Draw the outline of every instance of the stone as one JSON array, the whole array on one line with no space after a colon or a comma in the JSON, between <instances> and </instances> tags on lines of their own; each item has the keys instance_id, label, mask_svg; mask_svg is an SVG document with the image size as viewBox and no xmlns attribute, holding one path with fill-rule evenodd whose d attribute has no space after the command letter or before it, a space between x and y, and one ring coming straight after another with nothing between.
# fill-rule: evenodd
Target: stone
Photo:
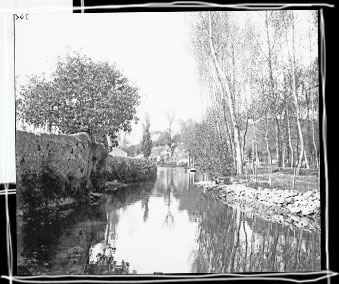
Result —
<instances>
[{"instance_id":1,"label":"stone","mask_svg":"<svg viewBox=\"0 0 339 284\"><path fill-rule=\"evenodd\" d=\"M105 185L106 187L111 186L115 186L119 183L118 182L117 180L112 180L114 181L109 181L105 182Z\"/></svg>"},{"instance_id":2,"label":"stone","mask_svg":"<svg viewBox=\"0 0 339 284\"><path fill-rule=\"evenodd\" d=\"M288 197L293 197L298 196L298 192L291 190L289 192L288 190L285 196Z\"/></svg>"},{"instance_id":3,"label":"stone","mask_svg":"<svg viewBox=\"0 0 339 284\"><path fill-rule=\"evenodd\" d=\"M292 222L300 222L298 221L302 218L296 215L292 215L291 214L290 219L294 221Z\"/></svg>"},{"instance_id":4,"label":"stone","mask_svg":"<svg viewBox=\"0 0 339 284\"><path fill-rule=\"evenodd\" d=\"M284 221L284 217L281 215L272 215L272 221L275 222L283 223Z\"/></svg>"},{"instance_id":5,"label":"stone","mask_svg":"<svg viewBox=\"0 0 339 284\"><path fill-rule=\"evenodd\" d=\"M313 193L312 191L308 191L306 192L302 195L306 198L310 197L314 194Z\"/></svg>"},{"instance_id":6,"label":"stone","mask_svg":"<svg viewBox=\"0 0 339 284\"><path fill-rule=\"evenodd\" d=\"M305 207L307 208L303 208L301 212L302 215L307 216L305 215L310 215L314 213L314 208L310 207Z\"/></svg>"},{"instance_id":7,"label":"stone","mask_svg":"<svg viewBox=\"0 0 339 284\"><path fill-rule=\"evenodd\" d=\"M299 222L295 222L292 224L298 228L302 228L303 227L302 224L299 223Z\"/></svg>"},{"instance_id":8,"label":"stone","mask_svg":"<svg viewBox=\"0 0 339 284\"><path fill-rule=\"evenodd\" d=\"M304 226L308 226L310 223L310 219L306 217L301 217L299 222Z\"/></svg>"},{"instance_id":9,"label":"stone","mask_svg":"<svg viewBox=\"0 0 339 284\"><path fill-rule=\"evenodd\" d=\"M293 214L300 213L301 211L301 210L299 207L295 206L291 205L293 206L288 205L290 206L287 206L287 209Z\"/></svg>"},{"instance_id":10,"label":"stone","mask_svg":"<svg viewBox=\"0 0 339 284\"><path fill-rule=\"evenodd\" d=\"M288 217L286 219L285 217L285 222L289 224L292 222L292 219Z\"/></svg>"},{"instance_id":11,"label":"stone","mask_svg":"<svg viewBox=\"0 0 339 284\"><path fill-rule=\"evenodd\" d=\"M279 196L276 196L271 199L271 201L275 203L281 204L285 202L283 197Z\"/></svg>"},{"instance_id":12,"label":"stone","mask_svg":"<svg viewBox=\"0 0 339 284\"><path fill-rule=\"evenodd\" d=\"M293 198L289 197L287 197L286 199L285 197L284 203L287 205L293 203Z\"/></svg>"},{"instance_id":13,"label":"stone","mask_svg":"<svg viewBox=\"0 0 339 284\"><path fill-rule=\"evenodd\" d=\"M97 198L99 198L104 195L102 193L90 192L90 196Z\"/></svg>"},{"instance_id":14,"label":"stone","mask_svg":"<svg viewBox=\"0 0 339 284\"><path fill-rule=\"evenodd\" d=\"M314 193L314 198L318 200L320 200L320 193L318 192L316 193Z\"/></svg>"}]
</instances>

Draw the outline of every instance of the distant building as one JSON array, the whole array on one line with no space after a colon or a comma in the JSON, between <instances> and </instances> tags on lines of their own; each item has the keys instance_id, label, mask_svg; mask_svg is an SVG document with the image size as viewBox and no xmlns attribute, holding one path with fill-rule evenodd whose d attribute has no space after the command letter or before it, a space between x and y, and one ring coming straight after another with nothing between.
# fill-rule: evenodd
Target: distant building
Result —
<instances>
[{"instance_id":1,"label":"distant building","mask_svg":"<svg viewBox=\"0 0 339 284\"><path fill-rule=\"evenodd\" d=\"M144 155L141 153L137 155L132 158L140 159L144 159Z\"/></svg>"},{"instance_id":2,"label":"distant building","mask_svg":"<svg viewBox=\"0 0 339 284\"><path fill-rule=\"evenodd\" d=\"M111 152L110 151L109 155L114 156L127 157L127 152L124 151L118 148L113 148Z\"/></svg>"}]
</instances>

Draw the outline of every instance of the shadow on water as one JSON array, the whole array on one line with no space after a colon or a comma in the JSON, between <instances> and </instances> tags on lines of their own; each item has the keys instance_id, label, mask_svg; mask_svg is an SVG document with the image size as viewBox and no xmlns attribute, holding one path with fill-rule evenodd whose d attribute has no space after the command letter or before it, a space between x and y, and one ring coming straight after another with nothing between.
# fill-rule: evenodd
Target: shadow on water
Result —
<instances>
[{"instance_id":1,"label":"shadow on water","mask_svg":"<svg viewBox=\"0 0 339 284\"><path fill-rule=\"evenodd\" d=\"M32 215L24 215L22 220L18 220L18 265L25 267L33 274L106 274L151 273L155 272L172 273L176 272L193 273L257 272L264 271L271 272L316 271L320 270L320 232L308 232L269 222L256 216L230 207L218 201L200 188L195 186L193 182L205 179L197 173L189 173L180 168L158 168L157 179L153 181L131 185L108 195L106 199L96 205L78 207L65 211L53 211Z\"/></svg>"}]
</instances>

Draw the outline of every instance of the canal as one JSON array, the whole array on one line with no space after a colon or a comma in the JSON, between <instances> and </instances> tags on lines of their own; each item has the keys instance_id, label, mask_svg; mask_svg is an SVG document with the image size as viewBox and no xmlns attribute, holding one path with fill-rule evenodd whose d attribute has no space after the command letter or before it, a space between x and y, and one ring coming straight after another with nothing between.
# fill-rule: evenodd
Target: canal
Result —
<instances>
[{"instance_id":1,"label":"canal","mask_svg":"<svg viewBox=\"0 0 339 284\"><path fill-rule=\"evenodd\" d=\"M60 275L69 274L125 274L129 273L148 274L156 272L171 273L218 273L320 271L320 232L310 232L300 229L269 222L253 214L223 204L194 184L203 178L197 173L188 173L182 168L163 168L159 167L156 180L127 187L111 194L104 200L97 204L82 206L63 211L54 211L24 215L17 225L17 247L18 265L26 267L33 275L48 274Z\"/></svg>"}]
</instances>

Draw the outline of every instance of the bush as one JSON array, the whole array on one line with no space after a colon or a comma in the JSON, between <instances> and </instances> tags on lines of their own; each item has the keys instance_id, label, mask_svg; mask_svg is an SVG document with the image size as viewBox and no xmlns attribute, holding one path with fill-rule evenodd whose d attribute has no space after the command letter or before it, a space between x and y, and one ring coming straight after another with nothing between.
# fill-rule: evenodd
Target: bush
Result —
<instances>
[{"instance_id":1,"label":"bush","mask_svg":"<svg viewBox=\"0 0 339 284\"><path fill-rule=\"evenodd\" d=\"M156 163L147 160L131 158L121 157L116 157L110 156L107 158L106 179L108 181L118 180L120 182L135 182L150 179L156 176L157 168Z\"/></svg>"},{"instance_id":2,"label":"bush","mask_svg":"<svg viewBox=\"0 0 339 284\"><path fill-rule=\"evenodd\" d=\"M74 177L70 175L66 179L56 174L56 172L47 165L45 164L39 174L31 172L27 170L22 174L20 185L18 185L18 201L19 205L30 210L34 210L46 208L50 203L59 203L62 199L71 198L79 202L87 200L88 194L91 189L88 185L86 178L80 181L80 185L76 186Z\"/></svg>"},{"instance_id":3,"label":"bush","mask_svg":"<svg viewBox=\"0 0 339 284\"><path fill-rule=\"evenodd\" d=\"M42 171L38 174L27 171L22 174L21 184L18 187L22 201L24 207L28 207L28 209L39 209L45 207L52 202L58 202L62 197L66 197L65 187L65 183L61 177L57 176L51 168L44 164Z\"/></svg>"}]
</instances>

